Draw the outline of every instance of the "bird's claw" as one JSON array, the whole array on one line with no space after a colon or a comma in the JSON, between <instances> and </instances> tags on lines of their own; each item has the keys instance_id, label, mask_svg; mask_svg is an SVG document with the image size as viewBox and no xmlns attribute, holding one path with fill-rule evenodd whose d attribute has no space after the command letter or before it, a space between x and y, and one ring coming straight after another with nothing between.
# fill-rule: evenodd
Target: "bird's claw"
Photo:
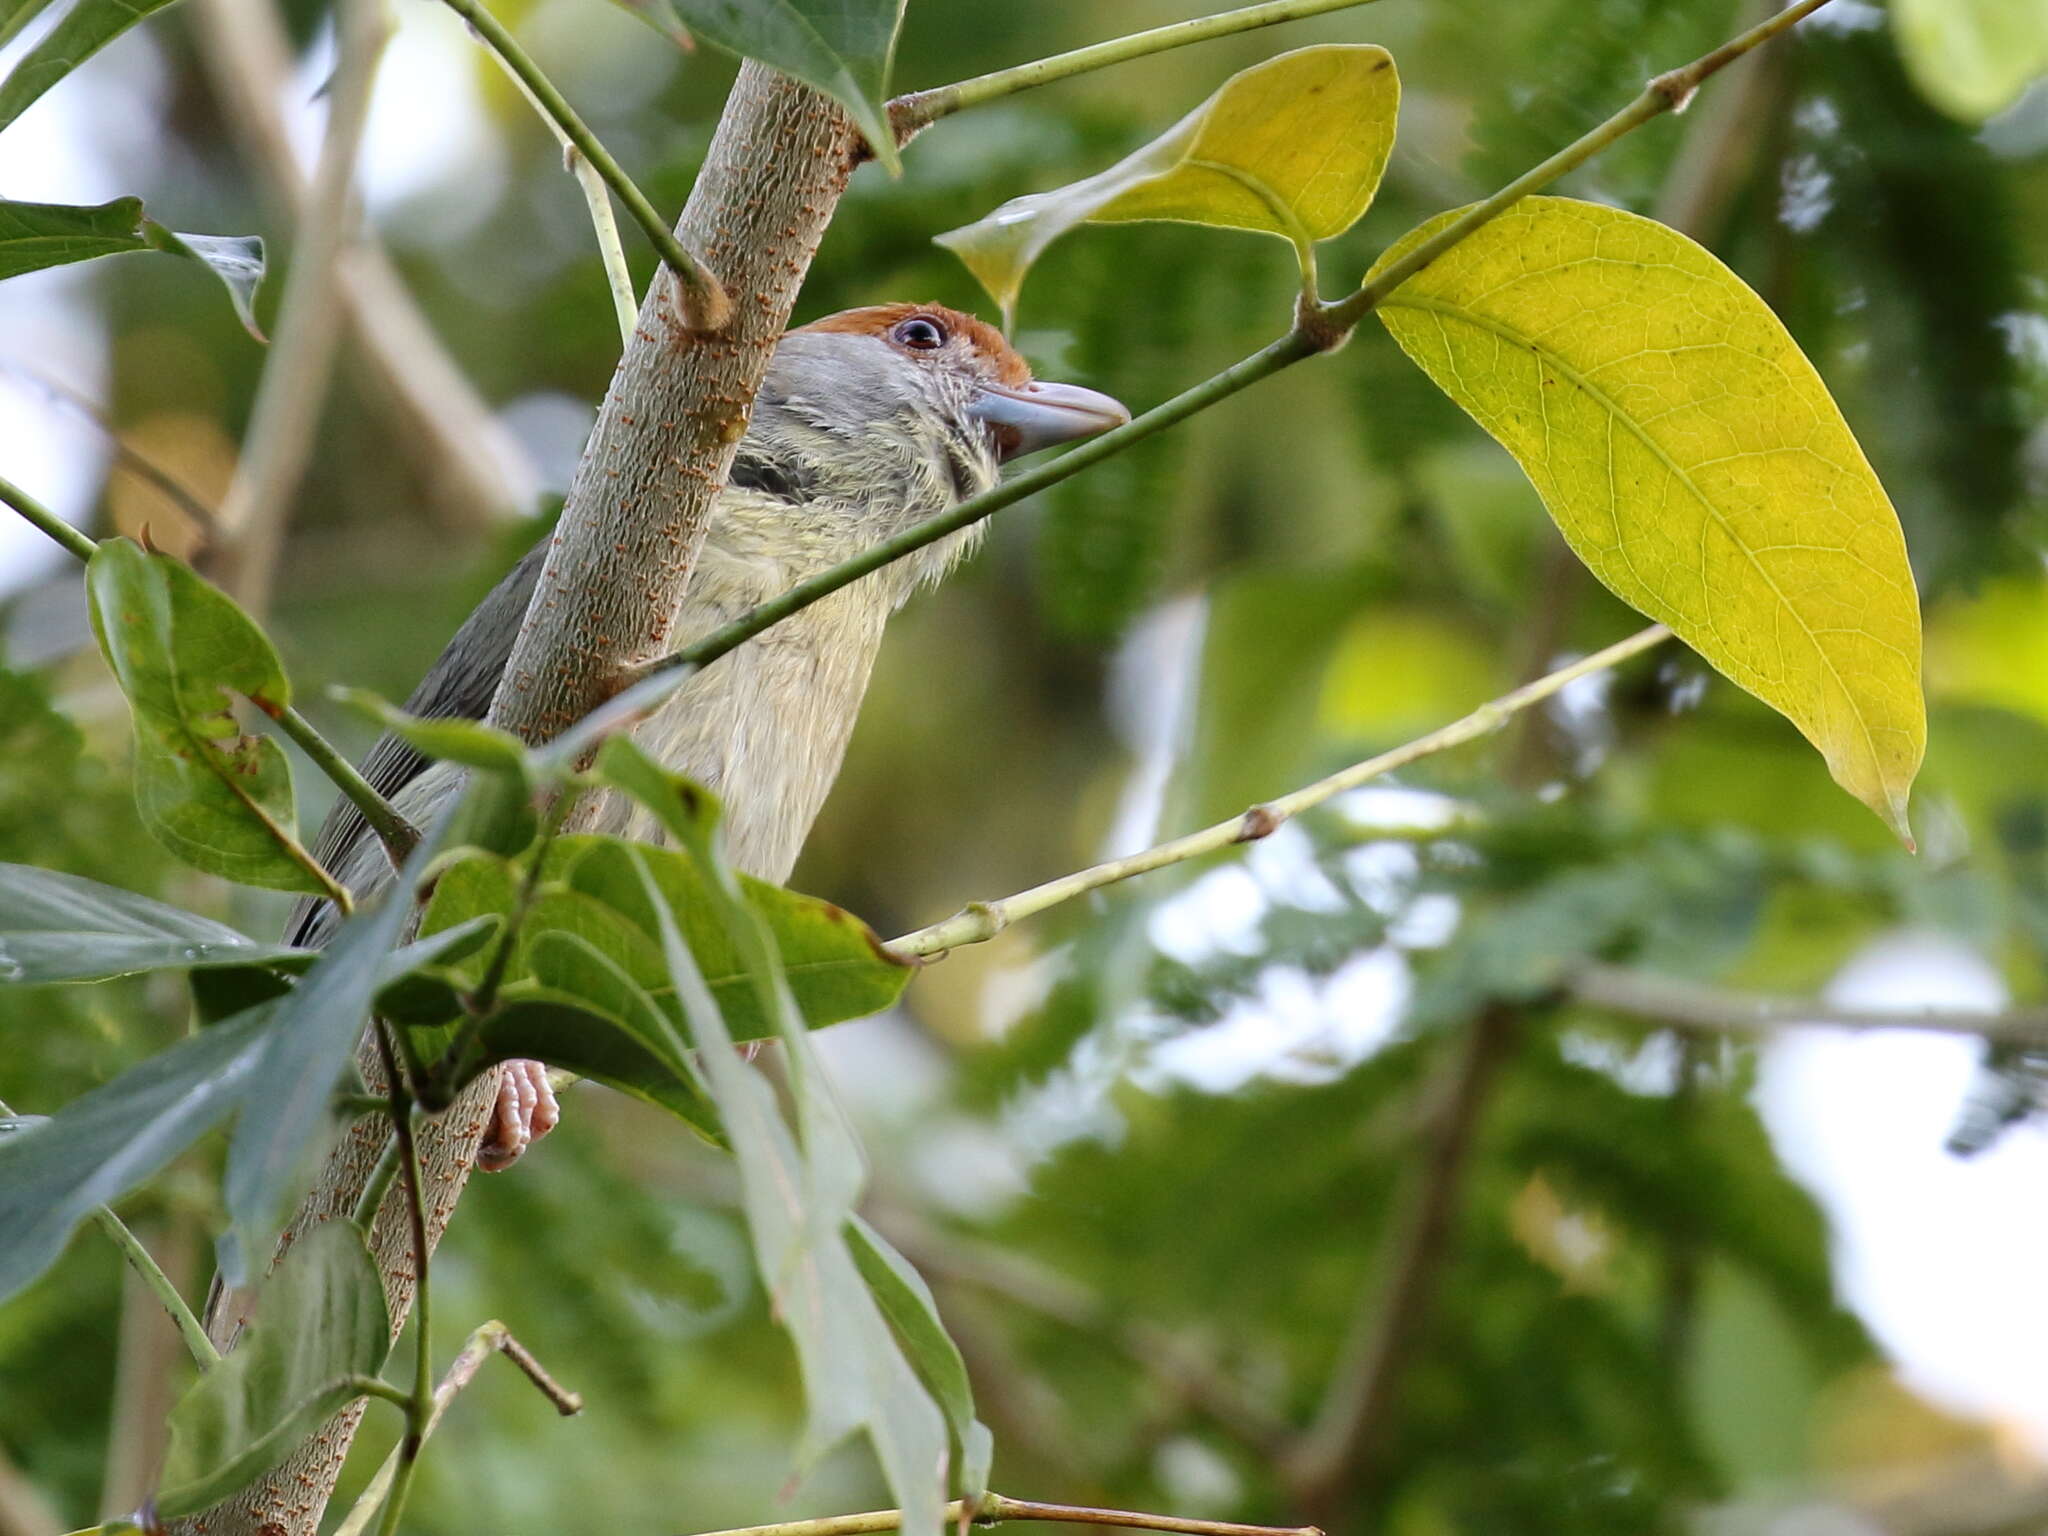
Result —
<instances>
[{"instance_id":1,"label":"bird's claw","mask_svg":"<svg viewBox=\"0 0 2048 1536\"><path fill-rule=\"evenodd\" d=\"M530 1143L549 1133L559 1121L559 1106L545 1066L537 1061L517 1060L506 1063L501 1071L497 1099L477 1153L477 1167L489 1172L503 1171L517 1161Z\"/></svg>"}]
</instances>

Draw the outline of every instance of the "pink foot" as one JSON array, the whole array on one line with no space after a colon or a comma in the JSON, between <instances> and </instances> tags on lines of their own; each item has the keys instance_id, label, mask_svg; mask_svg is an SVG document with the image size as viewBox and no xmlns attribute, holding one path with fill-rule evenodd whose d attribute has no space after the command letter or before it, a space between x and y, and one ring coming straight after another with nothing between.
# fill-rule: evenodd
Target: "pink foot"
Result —
<instances>
[{"instance_id":1,"label":"pink foot","mask_svg":"<svg viewBox=\"0 0 2048 1536\"><path fill-rule=\"evenodd\" d=\"M477 1167L489 1172L503 1171L517 1161L530 1143L544 1136L558 1124L559 1107L544 1064L526 1059L507 1062L501 1071L498 1098L478 1152Z\"/></svg>"}]
</instances>

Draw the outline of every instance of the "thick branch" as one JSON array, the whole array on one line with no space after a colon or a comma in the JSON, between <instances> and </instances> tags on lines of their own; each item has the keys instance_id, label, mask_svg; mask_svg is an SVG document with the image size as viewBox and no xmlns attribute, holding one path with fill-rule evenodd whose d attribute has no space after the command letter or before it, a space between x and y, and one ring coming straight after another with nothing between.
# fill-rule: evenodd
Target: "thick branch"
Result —
<instances>
[{"instance_id":1,"label":"thick branch","mask_svg":"<svg viewBox=\"0 0 2048 1536\"><path fill-rule=\"evenodd\" d=\"M1323 1536L1315 1527L1274 1527L1178 1517L1170 1515L1066 1505L1014 1499L991 1492L972 1502L957 1499L946 1507L947 1524L956 1526L969 1521L982 1525L1014 1521L1042 1521L1177 1533L1183 1536ZM900 1510L880 1510L734 1529L708 1534L712 1536L862 1536L901 1529Z\"/></svg>"},{"instance_id":2,"label":"thick branch","mask_svg":"<svg viewBox=\"0 0 2048 1536\"><path fill-rule=\"evenodd\" d=\"M951 918L898 938L888 947L909 958L939 956L954 948L991 939L1017 919L1033 915L1090 891L1238 844L1264 839L1288 820L1340 794L1422 758L1491 733L1517 713L1552 696L1572 682L1612 666L1671 637L1663 625L1654 625L1486 704L1450 725L1206 828L1053 880L1000 900L973 903Z\"/></svg>"}]
</instances>

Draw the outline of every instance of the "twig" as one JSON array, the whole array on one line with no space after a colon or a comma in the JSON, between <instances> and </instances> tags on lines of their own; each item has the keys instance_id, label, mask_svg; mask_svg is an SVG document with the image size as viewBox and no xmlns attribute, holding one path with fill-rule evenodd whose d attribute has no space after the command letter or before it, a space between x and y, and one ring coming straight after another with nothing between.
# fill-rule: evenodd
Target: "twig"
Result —
<instances>
[{"instance_id":1,"label":"twig","mask_svg":"<svg viewBox=\"0 0 2048 1536\"><path fill-rule=\"evenodd\" d=\"M381 1536L395 1536L433 1410L433 1380L431 1372L431 1324L429 1270L432 1247L428 1237L420 1163L413 1135L413 1098L389 1038L391 1028L380 1021L374 1027L389 1087L391 1117L411 1225L415 1314L414 1321L416 1351L413 1387L406 1402L407 1430L397 1449L398 1460L379 1530Z\"/></svg>"},{"instance_id":2,"label":"twig","mask_svg":"<svg viewBox=\"0 0 2048 1536\"><path fill-rule=\"evenodd\" d=\"M1320 313L1329 324L1349 328L1387 298L1397 287L1512 206L1588 161L1630 132L1664 113L1684 110L1704 80L1826 4L1829 0L1795 0L1794 4L1691 63L1653 78L1633 102L1556 154L1471 208L1345 299L1322 307Z\"/></svg>"},{"instance_id":3,"label":"twig","mask_svg":"<svg viewBox=\"0 0 2048 1536\"><path fill-rule=\"evenodd\" d=\"M216 511L169 471L130 444L106 411L91 398L28 364L12 359L0 359L0 370L9 373L90 421L106 439L116 463L161 492L208 539L216 529Z\"/></svg>"},{"instance_id":4,"label":"twig","mask_svg":"<svg viewBox=\"0 0 2048 1536\"><path fill-rule=\"evenodd\" d=\"M1367 4L1373 0L1267 0L1263 3L1143 31L940 87L901 96L890 103L890 118L903 139L943 117L1005 96L1129 60L1225 36Z\"/></svg>"},{"instance_id":5,"label":"twig","mask_svg":"<svg viewBox=\"0 0 2048 1536\"><path fill-rule=\"evenodd\" d=\"M561 138L566 139L599 174L676 276L685 294L685 319L690 328L702 331L720 331L731 317L731 302L717 278L685 247L541 69L480 0L444 0L501 59L548 118Z\"/></svg>"},{"instance_id":6,"label":"twig","mask_svg":"<svg viewBox=\"0 0 2048 1536\"><path fill-rule=\"evenodd\" d=\"M1963 1035L2038 1048L2048 1048L2048 1009L1964 1010L1929 1008L1858 1008L1838 1006L1821 999L1772 996L1726 990L1686 980L1605 964L1591 964L1579 970L1568 983L1569 993L1580 1002L1617 1012L1690 1029L1746 1034L1804 1025L1853 1029L1916 1029Z\"/></svg>"},{"instance_id":7,"label":"twig","mask_svg":"<svg viewBox=\"0 0 2048 1536\"><path fill-rule=\"evenodd\" d=\"M1347 298L1330 304L1302 306L1290 333L1174 398L1024 474L803 581L700 640L640 669L641 676L669 667L706 664L790 615L884 566L1068 478L1298 362L1340 346L1359 322L1405 281L1512 206L1586 162L1627 133L1665 112L1680 109L1704 79L1829 1L1799 0L1792 7L1694 62L1655 78L1630 106L1458 218Z\"/></svg>"},{"instance_id":8,"label":"twig","mask_svg":"<svg viewBox=\"0 0 2048 1536\"><path fill-rule=\"evenodd\" d=\"M972 903L952 917L892 940L889 949L906 957L933 957L962 945L988 941L1013 922L1105 886L1234 845L1264 839L1286 821L1342 793L1427 756L1487 735L1519 712L1554 695L1574 681L1606 669L1668 639L1671 632L1660 623L1485 704L1456 722L1214 825L1121 858L1109 860L995 901Z\"/></svg>"},{"instance_id":9,"label":"twig","mask_svg":"<svg viewBox=\"0 0 2048 1536\"><path fill-rule=\"evenodd\" d=\"M1379 1270L1385 1277L1361 1311L1314 1421L1283 1468L1289 1483L1310 1509L1338 1506L1364 1470L1381 1433L1396 1388L1424 1325L1441 1269L1449 1253L1451 1227L1463 1190L1463 1177L1480 1112L1498 1064L1511 1041L1515 1015L1504 1005L1492 1004L1475 1017L1447 1068L1426 1135L1418 1186L1404 1220L1389 1236L1386 1260Z\"/></svg>"},{"instance_id":10,"label":"twig","mask_svg":"<svg viewBox=\"0 0 2048 1536\"><path fill-rule=\"evenodd\" d=\"M503 53L493 51L492 56L553 134L564 155L564 166L576 179L584 195L612 297L623 343L630 341L637 318L639 304L620 239L608 189L601 171L580 149Z\"/></svg>"},{"instance_id":11,"label":"twig","mask_svg":"<svg viewBox=\"0 0 2048 1536\"><path fill-rule=\"evenodd\" d=\"M132 1268L170 1316L192 1358L203 1370L217 1363L220 1357L201 1324L173 1283L143 1244L109 1206L101 1205L94 1215L102 1230L121 1250Z\"/></svg>"},{"instance_id":12,"label":"twig","mask_svg":"<svg viewBox=\"0 0 2048 1536\"><path fill-rule=\"evenodd\" d=\"M490 1320L474 1330L436 1388L431 1409L421 1433L422 1440L431 1435L457 1394L469 1383L488 1356L497 1351L513 1361L555 1405L565 1417L581 1411L581 1398L558 1387L500 1320ZM362 1536L392 1488L400 1458L400 1448L393 1447L333 1536Z\"/></svg>"},{"instance_id":13,"label":"twig","mask_svg":"<svg viewBox=\"0 0 2048 1536\"><path fill-rule=\"evenodd\" d=\"M170 1314L195 1361L204 1369L218 1362L220 1355L174 1285L147 1249L111 1208L103 1204L96 1209L95 1216L102 1229L120 1249L138 1275ZM0 1100L0 1117L14 1118L15 1113L4 1100Z\"/></svg>"},{"instance_id":14,"label":"twig","mask_svg":"<svg viewBox=\"0 0 2048 1536\"><path fill-rule=\"evenodd\" d=\"M1323 1536L1315 1526L1281 1527L1192 1519L1168 1515L1017 1500L989 1492L976 1501L955 1500L945 1508L947 1523L997 1524L1006 1521L1045 1521L1180 1533L1184 1536ZM705 1536L858 1536L901 1529L901 1510L881 1510L732 1529L710 1533Z\"/></svg>"},{"instance_id":15,"label":"twig","mask_svg":"<svg viewBox=\"0 0 2048 1536\"><path fill-rule=\"evenodd\" d=\"M382 843L394 869L401 868L419 841L420 833L295 707L287 707L272 716L321 772L355 805Z\"/></svg>"},{"instance_id":16,"label":"twig","mask_svg":"<svg viewBox=\"0 0 2048 1536\"><path fill-rule=\"evenodd\" d=\"M11 507L32 525L81 561L90 561L97 547L94 540L67 522L22 489L4 478L0 478L0 501Z\"/></svg>"},{"instance_id":17,"label":"twig","mask_svg":"<svg viewBox=\"0 0 2048 1536\"><path fill-rule=\"evenodd\" d=\"M391 29L381 0L344 0L334 11L339 60L329 95L329 116L305 216L300 223L269 358L262 377L236 474L219 514L220 529L227 542L221 585L252 613L261 614L267 602L291 504L301 482L328 387L338 340L337 269L358 215L354 178L378 63Z\"/></svg>"}]
</instances>

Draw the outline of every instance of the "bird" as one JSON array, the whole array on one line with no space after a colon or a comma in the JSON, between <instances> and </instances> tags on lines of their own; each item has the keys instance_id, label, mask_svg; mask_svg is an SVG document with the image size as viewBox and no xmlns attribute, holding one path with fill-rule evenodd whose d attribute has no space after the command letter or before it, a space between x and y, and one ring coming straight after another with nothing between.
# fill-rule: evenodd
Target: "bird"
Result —
<instances>
[{"instance_id":1,"label":"bird","mask_svg":"<svg viewBox=\"0 0 2048 1536\"><path fill-rule=\"evenodd\" d=\"M994 486L1008 461L1127 424L1130 412L1111 396L1077 385L1040 381L999 330L976 317L935 303L890 303L846 310L786 332L779 340L669 633L685 645L810 576ZM776 885L785 882L837 775L888 620L918 589L938 582L979 544L980 524L955 532L811 604L696 674L634 731L635 741L668 767L703 784L723 799L725 848L735 868ZM486 718L550 547L545 536L475 608L404 705L418 718ZM507 1063L476 1162L489 1171L506 1169L557 1122L558 1105L539 1063ZM386 734L360 765L364 778L415 825L424 825L458 788L462 774ZM359 899L393 879L391 863L353 802L338 801L316 840L315 856ZM662 830L646 809L615 795L588 831L654 842ZM289 942L320 948L341 921L330 902L304 899L287 925Z\"/></svg>"}]
</instances>

